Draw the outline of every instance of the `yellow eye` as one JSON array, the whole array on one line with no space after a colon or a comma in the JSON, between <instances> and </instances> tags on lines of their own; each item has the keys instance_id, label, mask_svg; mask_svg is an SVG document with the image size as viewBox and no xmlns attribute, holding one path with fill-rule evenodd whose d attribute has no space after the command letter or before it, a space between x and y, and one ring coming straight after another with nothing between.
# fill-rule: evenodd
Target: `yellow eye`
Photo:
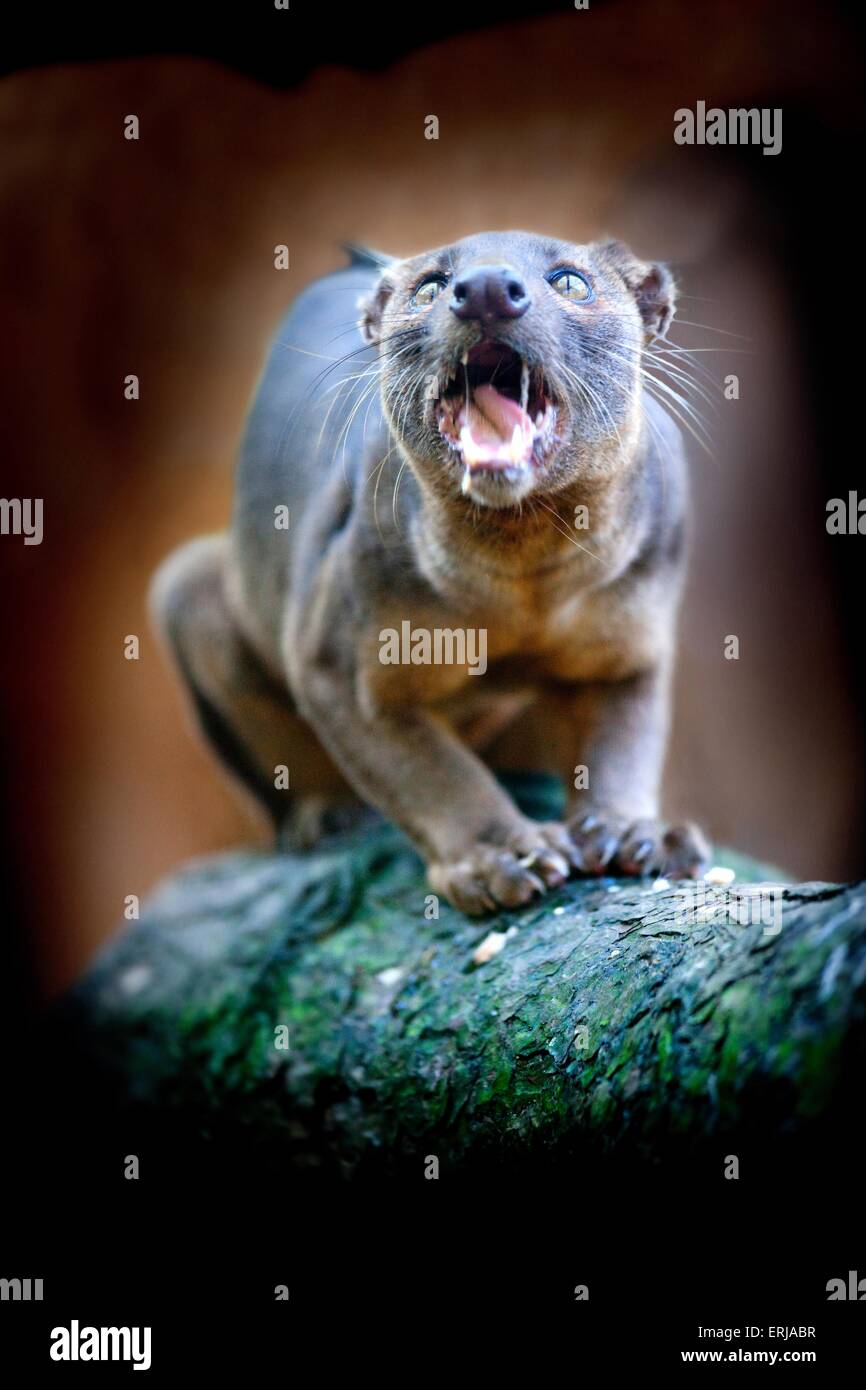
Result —
<instances>
[{"instance_id":1,"label":"yellow eye","mask_svg":"<svg viewBox=\"0 0 866 1390\"><path fill-rule=\"evenodd\" d=\"M413 307L420 308L429 307L439 295L444 286L444 280L440 277L431 277L420 284L412 296L411 303Z\"/></svg>"},{"instance_id":2,"label":"yellow eye","mask_svg":"<svg viewBox=\"0 0 866 1390\"><path fill-rule=\"evenodd\" d=\"M585 302L592 298L592 290L586 278L578 272L571 270L559 270L549 277L549 282L555 290L566 298L574 302Z\"/></svg>"}]
</instances>

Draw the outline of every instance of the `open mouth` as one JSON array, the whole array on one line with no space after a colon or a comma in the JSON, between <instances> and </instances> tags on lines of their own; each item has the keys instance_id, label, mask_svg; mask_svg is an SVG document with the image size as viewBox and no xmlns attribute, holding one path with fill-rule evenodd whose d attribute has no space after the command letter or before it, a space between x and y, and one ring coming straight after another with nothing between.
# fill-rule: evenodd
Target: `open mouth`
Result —
<instances>
[{"instance_id":1,"label":"open mouth","mask_svg":"<svg viewBox=\"0 0 866 1390\"><path fill-rule=\"evenodd\" d=\"M436 406L438 427L448 446L460 456L465 466L464 491L474 471L492 472L541 463L552 442L556 417L556 405L546 386L542 371L526 363L520 355L505 344L484 340L466 353L442 392Z\"/></svg>"}]
</instances>

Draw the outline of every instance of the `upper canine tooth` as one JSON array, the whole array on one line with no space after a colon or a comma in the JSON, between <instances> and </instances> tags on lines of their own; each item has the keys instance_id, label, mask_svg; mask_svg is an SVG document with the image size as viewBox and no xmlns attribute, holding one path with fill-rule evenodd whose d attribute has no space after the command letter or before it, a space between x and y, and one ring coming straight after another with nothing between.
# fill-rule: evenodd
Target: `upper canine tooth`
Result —
<instances>
[{"instance_id":1,"label":"upper canine tooth","mask_svg":"<svg viewBox=\"0 0 866 1390\"><path fill-rule=\"evenodd\" d=\"M525 413L527 408L528 400L530 375L528 365L523 361L521 371L521 406Z\"/></svg>"}]
</instances>

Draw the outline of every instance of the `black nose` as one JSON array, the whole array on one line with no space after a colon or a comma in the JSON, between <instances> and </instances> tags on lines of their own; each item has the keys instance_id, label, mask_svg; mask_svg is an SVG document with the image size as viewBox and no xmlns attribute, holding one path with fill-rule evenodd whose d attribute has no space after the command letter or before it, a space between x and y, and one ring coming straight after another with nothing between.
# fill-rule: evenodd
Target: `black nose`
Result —
<instances>
[{"instance_id":1,"label":"black nose","mask_svg":"<svg viewBox=\"0 0 866 1390\"><path fill-rule=\"evenodd\" d=\"M450 308L460 319L477 320L487 323L497 319L520 317L529 307L530 299L525 283L518 273L510 267L497 265L480 265L472 268L454 281Z\"/></svg>"}]
</instances>

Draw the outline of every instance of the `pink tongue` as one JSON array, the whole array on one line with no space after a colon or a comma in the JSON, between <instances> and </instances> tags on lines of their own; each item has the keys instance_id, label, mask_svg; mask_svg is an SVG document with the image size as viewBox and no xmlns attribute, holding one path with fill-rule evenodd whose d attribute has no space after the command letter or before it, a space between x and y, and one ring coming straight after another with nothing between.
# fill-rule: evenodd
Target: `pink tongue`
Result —
<instances>
[{"instance_id":1,"label":"pink tongue","mask_svg":"<svg viewBox=\"0 0 866 1390\"><path fill-rule=\"evenodd\" d=\"M525 463L530 459L535 432L530 418L517 402L501 393L489 383L478 387L473 393L469 405L464 404L459 413L460 439L464 460L469 467L483 463Z\"/></svg>"}]
</instances>

